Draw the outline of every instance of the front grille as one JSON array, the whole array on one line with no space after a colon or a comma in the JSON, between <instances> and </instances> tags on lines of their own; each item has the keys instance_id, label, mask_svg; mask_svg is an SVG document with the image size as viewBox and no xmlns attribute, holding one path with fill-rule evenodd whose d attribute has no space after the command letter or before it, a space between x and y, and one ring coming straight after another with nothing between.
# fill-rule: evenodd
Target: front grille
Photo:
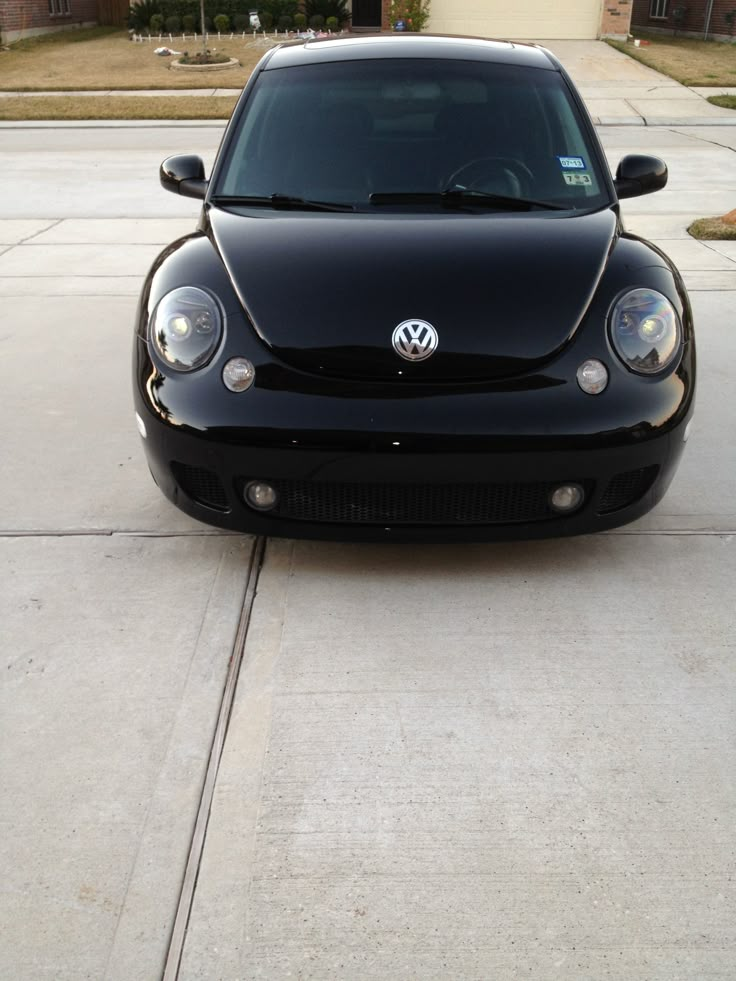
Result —
<instances>
[{"instance_id":1,"label":"front grille","mask_svg":"<svg viewBox=\"0 0 736 981\"><path fill-rule=\"evenodd\" d=\"M408 525L474 525L507 524L541 521L559 516L549 507L549 495L556 484L545 482L500 484L388 484L339 483L281 480L268 480L278 491L279 503L270 514L289 520L320 523Z\"/></svg>"},{"instance_id":2,"label":"front grille","mask_svg":"<svg viewBox=\"0 0 736 981\"><path fill-rule=\"evenodd\" d=\"M171 466L175 478L185 494L195 502L206 507L223 512L230 511L229 503L223 487L217 475L208 469L175 462Z\"/></svg>"},{"instance_id":3,"label":"front grille","mask_svg":"<svg viewBox=\"0 0 736 981\"><path fill-rule=\"evenodd\" d=\"M651 486L658 472L658 466L653 465L635 470L621 473L612 478L605 490L598 507L598 514L607 514L624 508L631 505L641 498Z\"/></svg>"}]
</instances>

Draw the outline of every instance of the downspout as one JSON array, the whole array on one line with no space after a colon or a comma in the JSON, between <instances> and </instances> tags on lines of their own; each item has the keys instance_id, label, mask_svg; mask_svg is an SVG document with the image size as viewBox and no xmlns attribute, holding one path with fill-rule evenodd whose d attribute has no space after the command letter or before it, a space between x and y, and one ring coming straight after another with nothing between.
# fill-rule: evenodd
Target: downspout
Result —
<instances>
[{"instance_id":1,"label":"downspout","mask_svg":"<svg viewBox=\"0 0 736 981\"><path fill-rule=\"evenodd\" d=\"M710 28L710 24L713 10L714 0L708 0L706 9L705 20L705 25L704 29L703 40L707 40Z\"/></svg>"}]
</instances>

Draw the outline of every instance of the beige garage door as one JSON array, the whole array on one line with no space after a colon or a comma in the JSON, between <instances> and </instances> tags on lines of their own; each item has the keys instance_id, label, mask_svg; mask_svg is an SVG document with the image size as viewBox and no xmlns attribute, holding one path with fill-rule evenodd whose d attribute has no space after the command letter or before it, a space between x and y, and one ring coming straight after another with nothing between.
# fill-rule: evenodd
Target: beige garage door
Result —
<instances>
[{"instance_id":1,"label":"beige garage door","mask_svg":"<svg viewBox=\"0 0 736 981\"><path fill-rule=\"evenodd\" d=\"M559 39L593 39L599 34L602 5L600 0L515 0L431 0L431 15L428 30L432 32L481 36L503 39L532 40Z\"/></svg>"}]
</instances>

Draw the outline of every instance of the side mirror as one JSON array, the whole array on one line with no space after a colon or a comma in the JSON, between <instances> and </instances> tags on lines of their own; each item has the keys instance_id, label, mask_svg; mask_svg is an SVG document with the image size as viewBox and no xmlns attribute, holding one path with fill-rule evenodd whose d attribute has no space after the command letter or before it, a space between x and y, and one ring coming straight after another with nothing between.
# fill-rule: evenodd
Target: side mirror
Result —
<instances>
[{"instance_id":1,"label":"side mirror","mask_svg":"<svg viewBox=\"0 0 736 981\"><path fill-rule=\"evenodd\" d=\"M195 155L177 155L166 158L161 165L159 175L162 187L174 193L193 198L204 199L208 185L205 175L204 163L200 157Z\"/></svg>"},{"instance_id":2,"label":"side mirror","mask_svg":"<svg viewBox=\"0 0 736 981\"><path fill-rule=\"evenodd\" d=\"M619 199L634 197L652 193L665 187L668 179L668 172L666 164L659 158L647 155L632 154L624 157L620 162L617 169L614 184Z\"/></svg>"}]
</instances>

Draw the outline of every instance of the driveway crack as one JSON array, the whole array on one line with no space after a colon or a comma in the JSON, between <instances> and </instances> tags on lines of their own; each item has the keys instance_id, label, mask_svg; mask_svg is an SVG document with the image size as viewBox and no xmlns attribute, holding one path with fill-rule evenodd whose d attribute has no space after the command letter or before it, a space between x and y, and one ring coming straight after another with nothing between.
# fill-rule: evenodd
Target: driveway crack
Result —
<instances>
[{"instance_id":1,"label":"driveway crack","mask_svg":"<svg viewBox=\"0 0 736 981\"><path fill-rule=\"evenodd\" d=\"M628 99L624 99L623 101L625 105L629 107L638 117L642 122L644 126L648 126L648 123L646 119L632 103Z\"/></svg>"},{"instance_id":2,"label":"driveway crack","mask_svg":"<svg viewBox=\"0 0 736 981\"><path fill-rule=\"evenodd\" d=\"M670 131L679 135L694 139L721 148L726 149L732 152L736 152L736 148L719 142L716 140L706 138L699 134L687 133L689 132L684 133L677 129L671 129Z\"/></svg>"}]
</instances>

